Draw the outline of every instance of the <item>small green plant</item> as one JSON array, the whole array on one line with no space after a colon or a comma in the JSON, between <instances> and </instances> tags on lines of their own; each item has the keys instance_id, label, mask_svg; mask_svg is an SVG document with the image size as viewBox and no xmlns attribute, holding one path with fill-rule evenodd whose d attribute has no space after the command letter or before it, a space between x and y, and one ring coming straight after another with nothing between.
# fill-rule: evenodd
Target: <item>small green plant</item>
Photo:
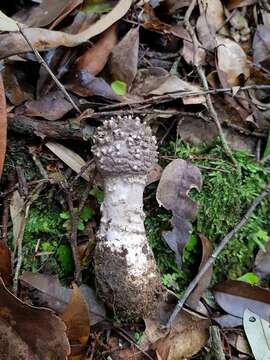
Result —
<instances>
[{"instance_id":1,"label":"small green plant","mask_svg":"<svg viewBox=\"0 0 270 360\"><path fill-rule=\"evenodd\" d=\"M95 214L95 212L92 208L88 207L84 207L80 214L77 224L77 229L81 231L83 231L85 228L85 223L92 219ZM71 226L71 216L69 212L67 211L65 211L60 213L60 218L64 220L66 220L62 226L70 230ZM75 213L79 210L76 208L74 208L74 213Z\"/></svg>"}]
</instances>

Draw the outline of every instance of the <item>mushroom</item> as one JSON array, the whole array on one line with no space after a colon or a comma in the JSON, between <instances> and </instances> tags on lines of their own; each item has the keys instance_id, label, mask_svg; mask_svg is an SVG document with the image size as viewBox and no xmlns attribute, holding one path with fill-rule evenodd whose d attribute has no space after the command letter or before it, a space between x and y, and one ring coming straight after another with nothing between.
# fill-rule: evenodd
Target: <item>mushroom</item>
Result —
<instances>
[{"instance_id":1,"label":"mushroom","mask_svg":"<svg viewBox=\"0 0 270 360\"><path fill-rule=\"evenodd\" d=\"M103 126L98 128L93 138L94 144L92 148L97 167L104 179L104 201L101 208L102 215L95 254L95 272L98 295L115 311L126 317L133 318L148 316L156 310L157 303L162 291L160 276L152 251L147 241L144 224L143 196L147 175L150 169L157 160L156 139L151 133L151 129L147 127L137 118L121 116L104 121Z\"/></svg>"}]
</instances>

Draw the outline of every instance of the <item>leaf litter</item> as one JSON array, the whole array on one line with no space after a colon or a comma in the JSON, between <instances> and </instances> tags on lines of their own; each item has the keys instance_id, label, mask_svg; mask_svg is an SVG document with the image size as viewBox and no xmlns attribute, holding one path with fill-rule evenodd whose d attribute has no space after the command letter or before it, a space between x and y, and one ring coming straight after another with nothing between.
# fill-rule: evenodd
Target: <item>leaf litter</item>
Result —
<instances>
[{"instance_id":1,"label":"leaf litter","mask_svg":"<svg viewBox=\"0 0 270 360\"><path fill-rule=\"evenodd\" d=\"M215 179L235 171L226 169L224 154L209 155L224 135L221 147L247 151L257 157L257 164L241 166L242 177L262 166L267 175L269 117L269 9L266 1L241 0L165 1L58 1L44 0L40 2L30 1L27 7L22 0L13 8L3 6L0 10L0 53L3 82L1 91L2 115L0 135L0 171L4 167L1 195L6 200L0 210L4 222L9 224L8 242L0 240L0 272L5 284L18 290L18 276L22 268L28 270L19 277L22 290L16 294L37 306L52 309L57 315L48 310L31 307L9 293L2 283L0 301L4 301L1 323L2 340L25 358L66 358L71 350L70 359L98 358L100 352L113 359L127 358L169 360L189 358L198 353L203 358L214 354L215 344L225 356L251 355L246 337L257 360L269 352L267 325L269 318L269 237L266 219L264 229L252 235L256 241L249 267L237 277L217 282L212 255L216 244L207 231L202 233L197 231L201 219L200 200L211 176ZM103 184L99 174L95 177L93 164L88 167L93 132L103 121L124 114L139 116L150 126L158 141L160 164L155 165L148 174L145 201L150 214L161 204L160 217L154 221L164 239L158 244L150 238L162 275L162 281L176 297L168 303L167 295L161 302L159 315L144 319L145 328L139 323L126 324L114 314L114 322L110 321L112 315L96 294L93 261ZM81 274L60 275L62 283L55 274L65 256L56 263L55 254L63 243L77 249L85 249L79 258ZM44 222L43 227L35 220L35 238L29 241L28 228L37 205L45 215L45 196L56 214L53 226ZM24 151L16 150L16 157L33 145L38 150L29 154L38 175L32 175L28 165L21 171L19 166L26 160L10 161L14 146L10 139L23 144ZM184 288L179 285L182 280L194 287L168 329L168 321L181 303ZM62 208L62 214L74 208L68 215L72 225L68 230L61 222L57 206ZM11 167L17 171L16 185L9 191L7 175ZM30 325L34 336L29 340L18 327ZM219 324L219 338L215 336L211 322ZM1 344L2 357L9 359L14 354L7 354ZM228 230L238 232L239 228L231 224ZM193 268L187 279L185 271L187 267ZM252 277L260 287L248 284ZM174 270L168 275L164 269L171 266ZM202 192L193 196L192 187ZM54 73L49 75L43 61ZM41 50L41 59L32 55ZM26 258L30 247L31 264ZM41 320L42 334L36 326ZM56 81L60 81L61 89L55 87ZM212 291L216 303L209 299ZM249 202L258 194L253 192ZM222 214L225 223L228 214ZM4 165L6 148L8 154ZM174 150L167 150L173 144ZM48 345L44 351L45 340Z\"/></svg>"}]
</instances>

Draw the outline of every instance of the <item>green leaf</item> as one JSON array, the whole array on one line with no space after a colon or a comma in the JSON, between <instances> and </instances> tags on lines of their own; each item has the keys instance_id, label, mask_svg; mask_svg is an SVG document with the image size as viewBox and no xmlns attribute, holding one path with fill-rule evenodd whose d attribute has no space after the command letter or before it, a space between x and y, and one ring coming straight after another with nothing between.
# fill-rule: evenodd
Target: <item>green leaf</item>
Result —
<instances>
[{"instance_id":1,"label":"green leaf","mask_svg":"<svg viewBox=\"0 0 270 360\"><path fill-rule=\"evenodd\" d=\"M102 191L99 187L95 186L91 189L90 194L91 195L96 199L99 204L101 204L104 200L104 194L103 189Z\"/></svg>"},{"instance_id":2,"label":"green leaf","mask_svg":"<svg viewBox=\"0 0 270 360\"><path fill-rule=\"evenodd\" d=\"M82 8L82 12L89 13L94 13L99 14L106 13L112 10L113 7L111 1L101 0L85 0Z\"/></svg>"},{"instance_id":3,"label":"green leaf","mask_svg":"<svg viewBox=\"0 0 270 360\"><path fill-rule=\"evenodd\" d=\"M63 211L65 212L60 213L60 218L66 220L70 219L70 213L67 211Z\"/></svg>"},{"instance_id":4,"label":"green leaf","mask_svg":"<svg viewBox=\"0 0 270 360\"><path fill-rule=\"evenodd\" d=\"M270 132L268 135L266 147L264 151L263 158L264 158L270 155Z\"/></svg>"},{"instance_id":5,"label":"green leaf","mask_svg":"<svg viewBox=\"0 0 270 360\"><path fill-rule=\"evenodd\" d=\"M238 278L238 280L246 282L253 285L260 285L260 278L254 273L250 272L248 273L247 273Z\"/></svg>"},{"instance_id":6,"label":"green leaf","mask_svg":"<svg viewBox=\"0 0 270 360\"><path fill-rule=\"evenodd\" d=\"M84 207L80 215L80 219L83 221L87 221L93 218L93 217L95 213L95 212L92 208L88 207Z\"/></svg>"},{"instance_id":7,"label":"green leaf","mask_svg":"<svg viewBox=\"0 0 270 360\"><path fill-rule=\"evenodd\" d=\"M85 228L85 226L82 220L79 219L78 223L77 224L77 229L81 231L83 231Z\"/></svg>"},{"instance_id":8,"label":"green leaf","mask_svg":"<svg viewBox=\"0 0 270 360\"><path fill-rule=\"evenodd\" d=\"M112 81L111 86L114 92L118 95L122 96L126 94L127 90L127 84L125 82L118 80L117 80L113 82Z\"/></svg>"}]
</instances>

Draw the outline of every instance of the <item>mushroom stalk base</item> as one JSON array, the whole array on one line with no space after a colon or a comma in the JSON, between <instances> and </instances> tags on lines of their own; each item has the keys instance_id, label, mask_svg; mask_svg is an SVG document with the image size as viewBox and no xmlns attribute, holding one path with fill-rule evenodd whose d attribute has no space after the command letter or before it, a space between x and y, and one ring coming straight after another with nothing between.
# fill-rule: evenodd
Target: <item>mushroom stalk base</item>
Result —
<instances>
[{"instance_id":1,"label":"mushroom stalk base","mask_svg":"<svg viewBox=\"0 0 270 360\"><path fill-rule=\"evenodd\" d=\"M102 216L95 256L95 269L98 293L111 308L125 316L129 317L140 317L149 315L155 311L159 295L162 293L159 272L155 263L154 256L146 238L144 223L143 200L143 193L146 181L146 175L124 175L119 176L106 176L104 180L105 192L105 198L102 207Z\"/></svg>"}]
</instances>

